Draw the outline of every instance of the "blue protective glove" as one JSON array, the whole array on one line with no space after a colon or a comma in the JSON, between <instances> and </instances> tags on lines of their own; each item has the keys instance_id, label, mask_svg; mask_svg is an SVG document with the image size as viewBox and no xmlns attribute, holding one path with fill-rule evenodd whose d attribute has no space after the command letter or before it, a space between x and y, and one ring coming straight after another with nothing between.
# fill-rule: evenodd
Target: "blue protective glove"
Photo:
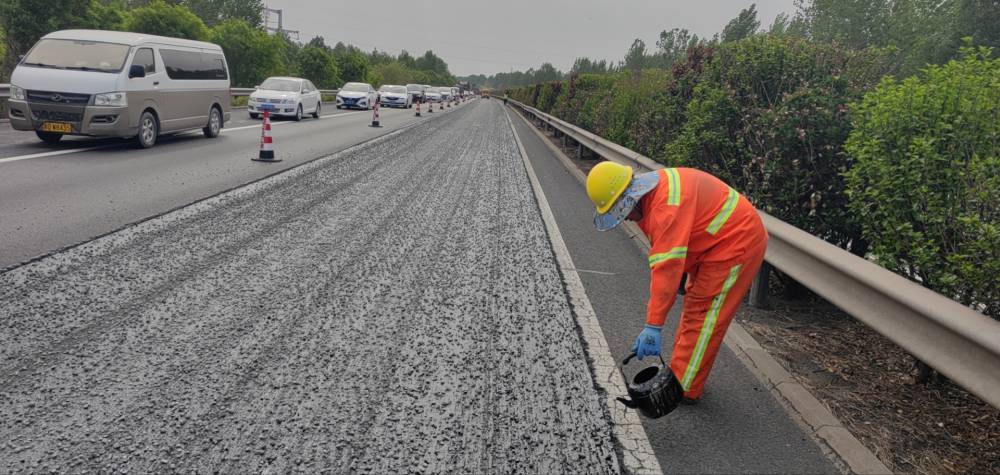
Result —
<instances>
[{"instance_id":1,"label":"blue protective glove","mask_svg":"<svg viewBox=\"0 0 1000 475\"><path fill-rule=\"evenodd\" d=\"M656 356L660 355L662 342L661 333L661 328L647 324L638 336L632 350L640 361L646 356Z\"/></svg>"}]
</instances>

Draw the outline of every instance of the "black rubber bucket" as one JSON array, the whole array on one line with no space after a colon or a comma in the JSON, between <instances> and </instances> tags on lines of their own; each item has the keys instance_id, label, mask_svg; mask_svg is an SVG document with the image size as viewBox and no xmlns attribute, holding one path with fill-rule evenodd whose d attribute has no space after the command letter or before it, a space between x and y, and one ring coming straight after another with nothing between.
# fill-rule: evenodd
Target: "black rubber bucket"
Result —
<instances>
[{"instance_id":1,"label":"black rubber bucket","mask_svg":"<svg viewBox=\"0 0 1000 475\"><path fill-rule=\"evenodd\" d=\"M679 404L683 396L683 390L679 382L661 356L659 365L650 366L638 372L629 383L622 370L622 375L627 383L627 389L630 399L618 397L617 400L630 408L638 410L640 414L648 418L654 419L662 417L673 411ZM636 354L632 353L622 362L622 366L627 365Z\"/></svg>"}]
</instances>

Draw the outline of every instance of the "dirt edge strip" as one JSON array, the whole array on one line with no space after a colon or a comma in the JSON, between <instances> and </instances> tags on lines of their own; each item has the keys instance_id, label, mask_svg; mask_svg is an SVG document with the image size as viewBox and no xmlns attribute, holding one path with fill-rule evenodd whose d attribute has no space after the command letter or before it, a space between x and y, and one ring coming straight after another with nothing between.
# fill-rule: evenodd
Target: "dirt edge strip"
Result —
<instances>
[{"instance_id":1,"label":"dirt edge strip","mask_svg":"<svg viewBox=\"0 0 1000 475\"><path fill-rule=\"evenodd\" d=\"M604 404L611 419L613 432L619 443L622 454L622 462L627 472L635 474L661 474L662 470L638 416L634 411L627 411L616 402L616 397L627 396L625 383L618 370L617 364L610 352L595 313L586 294L582 281L576 270L540 183L508 113L505 107L505 113L534 192L553 251L563 278L569 300L582 337L585 341L584 349L590 359L592 374L595 383L605 394Z\"/></svg>"},{"instance_id":2,"label":"dirt edge strip","mask_svg":"<svg viewBox=\"0 0 1000 475\"><path fill-rule=\"evenodd\" d=\"M836 417L833 413L792 376L775 358L771 356L741 324L734 319L724 340L725 344L754 375L770 391L797 423L807 431L823 452L829 456L842 471L860 474L892 474L891 470L854 436ZM529 120L519 114L568 171L576 178L581 185L585 184L586 176L563 151L553 144L551 139L542 132ZM635 224L628 222L619 227L629 236L631 241L646 254L650 248L649 242Z\"/></svg>"}]
</instances>

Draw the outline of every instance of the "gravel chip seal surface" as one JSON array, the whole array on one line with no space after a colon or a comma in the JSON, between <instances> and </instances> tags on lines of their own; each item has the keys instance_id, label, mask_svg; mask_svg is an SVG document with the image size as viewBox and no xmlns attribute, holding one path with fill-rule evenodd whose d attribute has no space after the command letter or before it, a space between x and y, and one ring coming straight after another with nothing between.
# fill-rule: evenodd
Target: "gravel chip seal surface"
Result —
<instances>
[{"instance_id":1,"label":"gravel chip seal surface","mask_svg":"<svg viewBox=\"0 0 1000 475\"><path fill-rule=\"evenodd\" d=\"M0 274L0 472L296 472L620 473L609 421L594 385L547 237L509 127L499 105L480 100L447 115Z\"/></svg>"}]
</instances>

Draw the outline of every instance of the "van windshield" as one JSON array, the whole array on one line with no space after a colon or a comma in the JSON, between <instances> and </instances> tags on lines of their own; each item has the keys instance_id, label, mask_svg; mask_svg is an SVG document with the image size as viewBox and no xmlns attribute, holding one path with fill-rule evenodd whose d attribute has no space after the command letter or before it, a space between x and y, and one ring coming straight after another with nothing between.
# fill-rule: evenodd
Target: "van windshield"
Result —
<instances>
[{"instance_id":1,"label":"van windshield","mask_svg":"<svg viewBox=\"0 0 1000 475\"><path fill-rule=\"evenodd\" d=\"M105 72L118 72L122 70L129 51L129 46L120 44L79 40L41 39L24 58L20 64L25 66Z\"/></svg>"},{"instance_id":2,"label":"van windshield","mask_svg":"<svg viewBox=\"0 0 1000 475\"><path fill-rule=\"evenodd\" d=\"M288 92L299 92L300 88L300 83L298 80L282 79L269 78L260 85L260 89L266 90Z\"/></svg>"}]
</instances>

